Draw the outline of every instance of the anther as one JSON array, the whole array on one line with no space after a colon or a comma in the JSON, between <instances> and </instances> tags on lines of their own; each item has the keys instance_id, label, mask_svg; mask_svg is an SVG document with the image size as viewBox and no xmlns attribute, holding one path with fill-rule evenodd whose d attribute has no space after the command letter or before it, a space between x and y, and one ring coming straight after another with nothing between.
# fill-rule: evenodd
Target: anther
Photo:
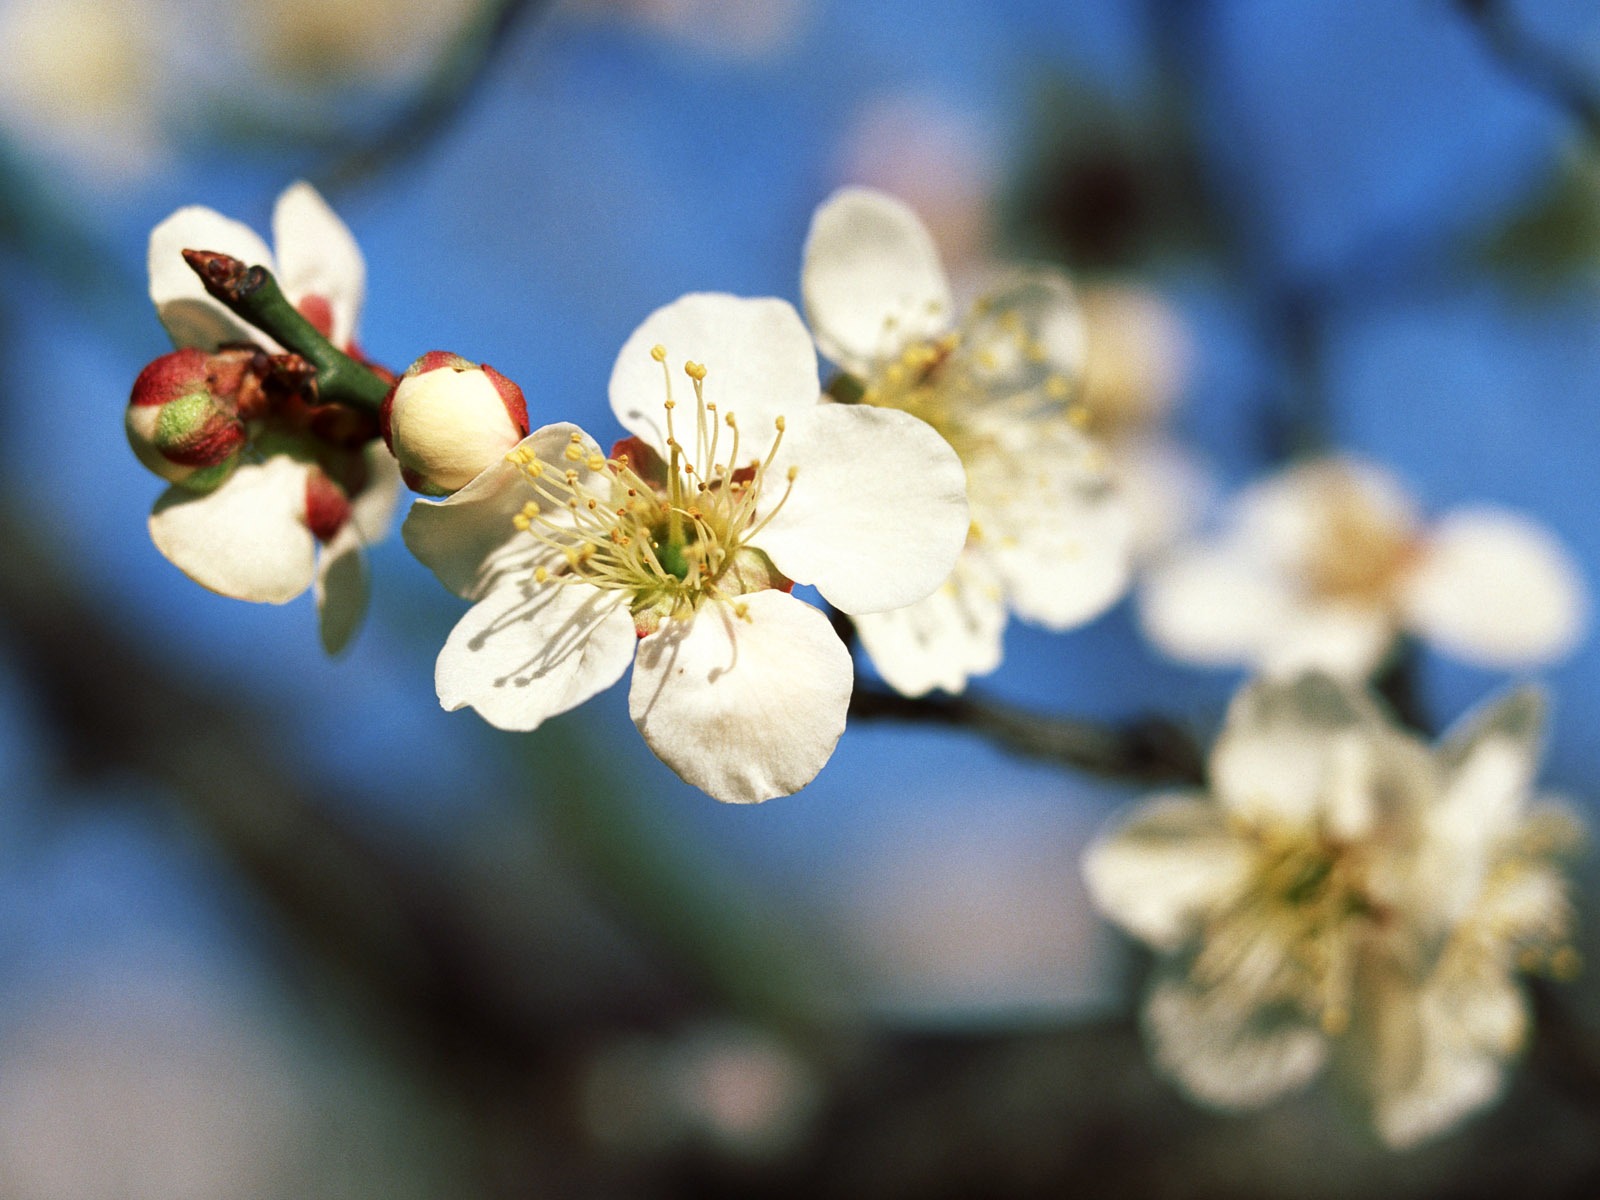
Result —
<instances>
[{"instance_id":1,"label":"anther","mask_svg":"<svg viewBox=\"0 0 1600 1200\"><path fill-rule=\"evenodd\" d=\"M707 374L705 365L691 361L686 361L684 365L684 371L691 378L698 382L703 380Z\"/></svg>"},{"instance_id":2,"label":"anther","mask_svg":"<svg viewBox=\"0 0 1600 1200\"><path fill-rule=\"evenodd\" d=\"M666 347L660 344L656 344L651 349L650 353L652 358L658 362L664 362L667 355Z\"/></svg>"}]
</instances>

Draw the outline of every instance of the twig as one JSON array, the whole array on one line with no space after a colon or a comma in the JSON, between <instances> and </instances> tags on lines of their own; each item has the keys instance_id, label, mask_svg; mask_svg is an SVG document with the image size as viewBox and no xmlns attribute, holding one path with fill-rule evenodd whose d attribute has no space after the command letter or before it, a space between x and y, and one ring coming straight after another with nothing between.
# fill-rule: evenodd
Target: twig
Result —
<instances>
[{"instance_id":1,"label":"twig","mask_svg":"<svg viewBox=\"0 0 1600 1200\"><path fill-rule=\"evenodd\" d=\"M272 273L260 265L252 266L222 253L193 248L182 250L185 261L197 274L209 295L245 321L262 330L316 367L317 391L321 401L346 404L376 412L391 386L366 366L337 349L285 297Z\"/></svg>"},{"instance_id":2,"label":"twig","mask_svg":"<svg viewBox=\"0 0 1600 1200\"><path fill-rule=\"evenodd\" d=\"M1514 20L1502 0L1456 0L1456 7L1479 34L1493 57L1509 72L1531 89L1543 95L1577 122L1591 141L1600 146L1600 96L1591 80L1579 69L1550 48L1527 37Z\"/></svg>"},{"instance_id":3,"label":"twig","mask_svg":"<svg viewBox=\"0 0 1600 1200\"><path fill-rule=\"evenodd\" d=\"M1063 765L1105 778L1144 783L1174 783L1203 784L1205 776L1203 754L1190 735L1168 719L1148 717L1117 725L1070 718L1045 716L968 693L956 697L932 696L912 698L858 684L850 702L849 716L861 720L888 720L964 729L1022 755Z\"/></svg>"}]
</instances>

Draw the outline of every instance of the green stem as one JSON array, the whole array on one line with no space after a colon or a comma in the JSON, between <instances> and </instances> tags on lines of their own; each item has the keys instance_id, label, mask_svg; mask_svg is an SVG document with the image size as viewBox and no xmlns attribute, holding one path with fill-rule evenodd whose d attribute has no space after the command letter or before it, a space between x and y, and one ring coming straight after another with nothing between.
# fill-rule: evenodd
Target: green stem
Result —
<instances>
[{"instance_id":1,"label":"green stem","mask_svg":"<svg viewBox=\"0 0 1600 1200\"><path fill-rule=\"evenodd\" d=\"M377 411L391 386L366 366L333 346L285 297L272 273L262 266L247 266L239 260L219 253L185 249L184 258L200 278L208 293L239 317L264 332L315 366L318 395L322 401Z\"/></svg>"}]
</instances>

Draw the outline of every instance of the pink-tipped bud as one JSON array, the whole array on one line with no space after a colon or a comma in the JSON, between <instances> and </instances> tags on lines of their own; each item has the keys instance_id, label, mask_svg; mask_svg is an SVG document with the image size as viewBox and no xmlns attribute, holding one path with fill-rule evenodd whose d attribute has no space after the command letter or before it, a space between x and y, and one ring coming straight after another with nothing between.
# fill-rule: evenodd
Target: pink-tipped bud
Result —
<instances>
[{"instance_id":1,"label":"pink-tipped bud","mask_svg":"<svg viewBox=\"0 0 1600 1200\"><path fill-rule=\"evenodd\" d=\"M450 353L435 350L418 359L390 391L381 410L382 435L399 463L405 483L420 493L441 496L452 494L496 462L529 433L526 404L519 387L487 365L477 365Z\"/></svg>"},{"instance_id":2,"label":"pink-tipped bud","mask_svg":"<svg viewBox=\"0 0 1600 1200\"><path fill-rule=\"evenodd\" d=\"M243 351L209 355L197 349L184 349L162 356L146 366L135 381L124 421L129 442L139 461L163 479L199 493L212 490L229 477L247 440L247 432L238 412L238 395L246 373L237 358Z\"/></svg>"}]
</instances>

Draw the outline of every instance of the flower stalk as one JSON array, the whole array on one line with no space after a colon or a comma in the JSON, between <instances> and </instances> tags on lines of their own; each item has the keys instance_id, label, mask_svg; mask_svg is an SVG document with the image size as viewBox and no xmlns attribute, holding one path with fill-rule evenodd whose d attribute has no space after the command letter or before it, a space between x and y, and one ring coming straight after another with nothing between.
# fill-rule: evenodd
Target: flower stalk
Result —
<instances>
[{"instance_id":1,"label":"flower stalk","mask_svg":"<svg viewBox=\"0 0 1600 1200\"><path fill-rule=\"evenodd\" d=\"M336 348L289 302L272 273L261 265L250 266L227 254L185 248L182 255L201 280L208 294L242 319L266 333L315 366L317 390L322 402L343 404L375 412L380 408L391 386L368 367Z\"/></svg>"}]
</instances>

